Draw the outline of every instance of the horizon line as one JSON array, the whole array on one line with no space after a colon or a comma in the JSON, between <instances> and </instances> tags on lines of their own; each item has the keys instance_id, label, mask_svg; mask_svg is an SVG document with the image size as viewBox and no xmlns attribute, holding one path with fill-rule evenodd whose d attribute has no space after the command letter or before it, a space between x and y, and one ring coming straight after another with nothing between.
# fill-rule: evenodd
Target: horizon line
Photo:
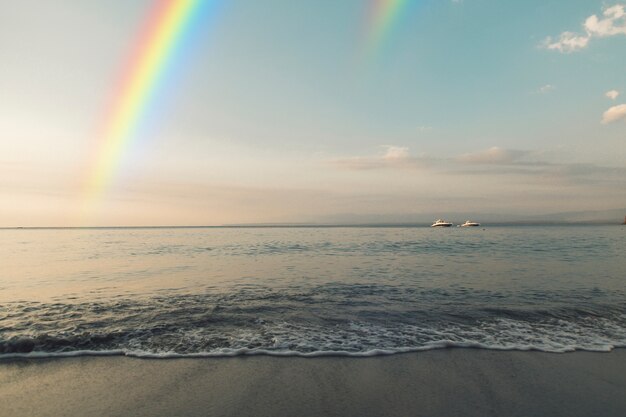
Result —
<instances>
[{"instance_id":1,"label":"horizon line","mask_svg":"<svg viewBox=\"0 0 626 417\"><path fill-rule=\"evenodd\" d=\"M238 228L356 228L377 227L402 228L421 227L430 226L432 222L368 222L366 223L251 223L212 225L125 225L89 226L0 226L0 230L23 230L86 229L183 229ZM534 226L585 225L624 225L625 223L615 220L597 220L579 221L523 220L501 221L492 222L487 224L481 223L480 227L495 226ZM453 223L453 225L460 225L461 223Z\"/></svg>"}]
</instances>

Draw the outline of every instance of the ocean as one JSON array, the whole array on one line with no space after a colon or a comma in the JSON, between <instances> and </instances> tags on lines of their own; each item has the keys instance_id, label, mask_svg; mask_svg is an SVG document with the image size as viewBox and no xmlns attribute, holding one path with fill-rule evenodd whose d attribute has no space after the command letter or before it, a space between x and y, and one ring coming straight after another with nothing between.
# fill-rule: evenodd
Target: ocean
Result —
<instances>
[{"instance_id":1,"label":"ocean","mask_svg":"<svg viewBox=\"0 0 626 417\"><path fill-rule=\"evenodd\" d=\"M581 350L606 352L626 345L626 226L510 226L434 229L427 227L248 227L180 228L25 229L0 229L0 358L93 355L123 355L160 358L192 356L278 355L289 356L314 356L331 355L368 356L451 347L558 352Z\"/></svg>"}]
</instances>

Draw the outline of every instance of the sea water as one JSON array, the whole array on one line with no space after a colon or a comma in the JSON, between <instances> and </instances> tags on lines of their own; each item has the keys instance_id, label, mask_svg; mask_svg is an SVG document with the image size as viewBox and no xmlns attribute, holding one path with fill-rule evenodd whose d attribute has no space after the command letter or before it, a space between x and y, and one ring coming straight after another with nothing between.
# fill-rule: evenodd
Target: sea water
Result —
<instances>
[{"instance_id":1,"label":"sea water","mask_svg":"<svg viewBox=\"0 0 626 417\"><path fill-rule=\"evenodd\" d=\"M318 356L331 354L363 356L458 346L488 349L511 349L562 352L577 350L604 351L626 346L626 226L503 226L499 227L432 229L428 227L293 227L49 229L0 229L0 357L31 356L64 356L88 354L122 354L147 357L216 356L255 354Z\"/></svg>"}]
</instances>

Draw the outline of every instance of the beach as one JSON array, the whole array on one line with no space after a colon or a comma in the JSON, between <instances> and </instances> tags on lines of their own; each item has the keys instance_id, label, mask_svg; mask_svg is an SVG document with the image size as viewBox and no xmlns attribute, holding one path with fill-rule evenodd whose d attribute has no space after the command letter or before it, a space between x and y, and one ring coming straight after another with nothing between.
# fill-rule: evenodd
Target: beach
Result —
<instances>
[{"instance_id":1,"label":"beach","mask_svg":"<svg viewBox=\"0 0 626 417\"><path fill-rule=\"evenodd\" d=\"M626 417L626 102L626 1L433 1L403 0L242 2L215 0L72 1L0 1L0 389L0 417L196 416L481 417Z\"/></svg>"},{"instance_id":2,"label":"beach","mask_svg":"<svg viewBox=\"0 0 626 417\"><path fill-rule=\"evenodd\" d=\"M576 226L504 226L479 229L383 228L260 228L195 228L4 230L0 242L4 270L0 294L0 417L77 416L481 416L626 416L626 293L623 280L625 235L620 228Z\"/></svg>"},{"instance_id":3,"label":"beach","mask_svg":"<svg viewBox=\"0 0 626 417\"><path fill-rule=\"evenodd\" d=\"M293 357L247 356L228 358L142 359L115 356L38 359L5 359L0 363L0 416L281 416L605 416L626 416L626 349L617 349L609 353L581 352L558 354L540 352L504 351L477 349L439 349L430 351L364 358L332 357L303 358Z\"/></svg>"}]
</instances>

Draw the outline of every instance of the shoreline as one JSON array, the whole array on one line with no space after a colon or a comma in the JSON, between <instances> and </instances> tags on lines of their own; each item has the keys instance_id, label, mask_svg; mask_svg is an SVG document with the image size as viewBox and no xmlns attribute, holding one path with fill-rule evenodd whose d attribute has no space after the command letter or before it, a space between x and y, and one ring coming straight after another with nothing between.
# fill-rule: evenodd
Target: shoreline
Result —
<instances>
[{"instance_id":1,"label":"shoreline","mask_svg":"<svg viewBox=\"0 0 626 417\"><path fill-rule=\"evenodd\" d=\"M137 416L167 415L254 416L292 415L305 416L331 415L342 416L527 416L626 416L626 348L616 348L610 352L586 352L550 353L535 351L502 351L466 348L450 348L400 354L366 357L327 356L321 357L278 357L263 355L229 357L152 359L121 356L87 356L56 358L0 359L0 416L86 415Z\"/></svg>"},{"instance_id":2,"label":"shoreline","mask_svg":"<svg viewBox=\"0 0 626 417\"><path fill-rule=\"evenodd\" d=\"M281 358L303 358L307 359L322 358L371 358L420 353L443 349L459 349L482 350L504 352L533 352L553 354L563 354L579 352L594 353L610 353L616 350L626 350L626 345L611 345L605 349L594 349L575 347L558 350L546 350L535 347L495 347L473 342L461 343L445 343L412 348L389 349L376 349L360 352L342 351L319 351L307 352L241 348L233 349L226 349L221 351L188 353L165 352L161 353L142 351L128 351L123 349L103 350L83 350L52 352L39 351L6 353L0 353L0 365L4 362L8 363L14 360L32 360L61 359L87 357L124 357L140 359L164 360L179 359L226 359L230 358L263 356Z\"/></svg>"}]
</instances>

